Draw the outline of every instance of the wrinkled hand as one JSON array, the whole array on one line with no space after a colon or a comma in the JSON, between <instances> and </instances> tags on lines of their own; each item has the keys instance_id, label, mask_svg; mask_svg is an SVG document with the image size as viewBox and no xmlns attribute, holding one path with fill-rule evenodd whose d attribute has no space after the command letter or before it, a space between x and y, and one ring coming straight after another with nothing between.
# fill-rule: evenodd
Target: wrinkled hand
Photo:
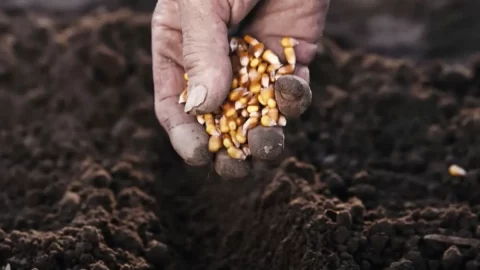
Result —
<instances>
[{"instance_id":1,"label":"wrinkled hand","mask_svg":"<svg viewBox=\"0 0 480 270\"><path fill-rule=\"evenodd\" d=\"M275 84L275 96L279 111L288 117L295 117L304 112L311 102L311 91L308 85L309 79L308 64L313 60L322 31L329 0L159 0L152 19L152 40L153 70L155 93L155 110L158 120L168 133L173 147L186 163L195 166L207 165L213 155L207 151L208 137L204 128L196 121L195 114L205 114L213 111L222 105L230 89L232 74L232 69L229 54L228 29L237 28L242 23L241 33L250 35L258 39L285 61L280 41L285 36L296 38L300 42L295 48L297 62L295 74L281 77ZM280 127L263 127L259 126L249 131L248 142L253 158L263 160L272 160L280 155L284 146L284 134ZM231 159L223 150L215 156L215 168L218 174L225 178L241 178L247 175L249 171L248 161ZM178 97L185 87L184 72L189 76L189 94L185 106L178 103ZM244 23L248 14L248 23Z\"/></svg>"}]
</instances>

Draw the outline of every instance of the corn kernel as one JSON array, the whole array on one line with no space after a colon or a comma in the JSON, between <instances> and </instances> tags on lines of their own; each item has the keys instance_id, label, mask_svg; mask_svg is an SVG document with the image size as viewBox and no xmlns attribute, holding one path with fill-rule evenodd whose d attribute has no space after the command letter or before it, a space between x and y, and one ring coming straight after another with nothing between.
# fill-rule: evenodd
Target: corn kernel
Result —
<instances>
[{"instance_id":1,"label":"corn kernel","mask_svg":"<svg viewBox=\"0 0 480 270\"><path fill-rule=\"evenodd\" d=\"M211 136L209 140L208 146L208 150L213 153L215 153L219 151L222 145L222 140L220 136Z\"/></svg>"}]
</instances>

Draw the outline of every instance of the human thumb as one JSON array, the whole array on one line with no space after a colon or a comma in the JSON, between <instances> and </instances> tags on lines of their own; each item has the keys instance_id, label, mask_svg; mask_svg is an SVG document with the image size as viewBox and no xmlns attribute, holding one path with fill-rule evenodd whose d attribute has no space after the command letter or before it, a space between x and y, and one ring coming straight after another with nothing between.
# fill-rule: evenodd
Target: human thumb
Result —
<instances>
[{"instance_id":1,"label":"human thumb","mask_svg":"<svg viewBox=\"0 0 480 270\"><path fill-rule=\"evenodd\" d=\"M184 67L188 77L188 91L187 100L185 106L185 112L192 114L203 114L212 112L218 109L226 98L231 85L232 73L232 69L229 54L229 47L227 23L230 15L230 10L227 0L225 6L214 4L220 1L206 0L202 1L194 0L179 0L180 4L182 30L183 34L183 45Z\"/></svg>"}]
</instances>

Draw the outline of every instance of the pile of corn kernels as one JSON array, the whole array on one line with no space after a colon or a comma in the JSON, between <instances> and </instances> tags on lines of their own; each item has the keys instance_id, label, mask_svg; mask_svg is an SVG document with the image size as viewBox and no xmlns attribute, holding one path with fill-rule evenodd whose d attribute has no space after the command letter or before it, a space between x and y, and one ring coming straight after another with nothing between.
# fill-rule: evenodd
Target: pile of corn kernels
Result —
<instances>
[{"instance_id":1,"label":"pile of corn kernels","mask_svg":"<svg viewBox=\"0 0 480 270\"><path fill-rule=\"evenodd\" d=\"M281 43L284 49L284 53L287 63L282 63L277 55L270 50L265 48L265 45L249 35L246 35L242 38L234 37L230 39L231 58L233 73L231 88L227 99L219 110L212 113L197 116L198 123L205 125L206 132L210 135L208 147L210 152L215 153L224 147L231 158L245 160L251 153L248 144L248 131L260 125L267 127L286 125L286 117L279 112L275 99L275 91L274 86L275 82L280 76L293 73L295 69L296 59L294 48L299 42L295 39L287 37L282 38ZM187 86L179 98L179 103L185 103L188 95ZM185 79L188 84L188 78L185 73Z\"/></svg>"}]
</instances>

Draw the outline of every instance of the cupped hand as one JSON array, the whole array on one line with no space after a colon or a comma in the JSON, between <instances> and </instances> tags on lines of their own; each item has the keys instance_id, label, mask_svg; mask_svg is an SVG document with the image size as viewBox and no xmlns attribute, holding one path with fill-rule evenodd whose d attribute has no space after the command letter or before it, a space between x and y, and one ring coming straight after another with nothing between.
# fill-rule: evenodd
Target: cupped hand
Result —
<instances>
[{"instance_id":1,"label":"cupped hand","mask_svg":"<svg viewBox=\"0 0 480 270\"><path fill-rule=\"evenodd\" d=\"M213 112L221 106L226 98L231 87L232 71L228 33L229 29L239 28L240 34L248 34L256 38L285 61L280 41L284 37L292 37L298 41L295 50L297 64L294 74L280 77L275 84L275 97L279 111L288 118L300 116L311 103L311 91L308 84L309 80L308 64L313 60L317 49L317 44L322 34L325 17L330 0L158 0L152 19L152 41L153 71L155 94L155 112L160 123L167 132L174 148L187 164L194 166L202 166L208 164L213 156L208 150L208 136L203 126L197 122L195 115ZM258 126L248 132L248 144L254 159L265 160L273 160L281 154L284 146L284 135L281 127L268 127ZM249 173L250 165L248 160L238 160L230 158L224 150L215 154L215 169L222 178L232 179L245 177ZM184 75L185 71L188 76L188 97L185 105L178 103L178 97L186 86Z\"/></svg>"}]
</instances>

